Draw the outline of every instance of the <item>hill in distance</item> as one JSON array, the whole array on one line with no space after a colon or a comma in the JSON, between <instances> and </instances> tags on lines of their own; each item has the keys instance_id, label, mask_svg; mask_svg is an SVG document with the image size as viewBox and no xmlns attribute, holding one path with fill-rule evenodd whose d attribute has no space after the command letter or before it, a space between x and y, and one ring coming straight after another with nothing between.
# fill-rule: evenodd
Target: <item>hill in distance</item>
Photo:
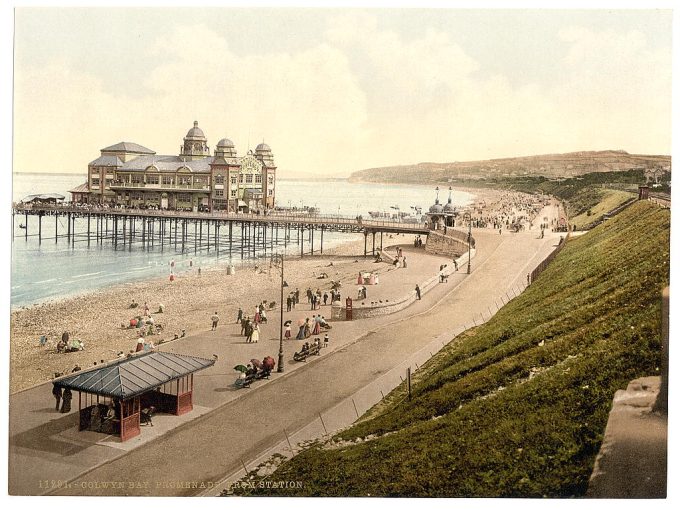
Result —
<instances>
[{"instance_id":1,"label":"hill in distance","mask_svg":"<svg viewBox=\"0 0 680 510\"><path fill-rule=\"evenodd\" d=\"M526 176L543 176L549 178L558 178L577 177L584 174L596 172L615 172L640 169L645 170L660 170L671 171L671 157L662 155L649 155L631 154L621 150L606 150L604 151L587 151L474 161L445 163L435 163L427 162L415 164L365 169L352 173L348 180L358 182L431 183L478 180L493 178L508 178Z\"/></svg>"}]
</instances>

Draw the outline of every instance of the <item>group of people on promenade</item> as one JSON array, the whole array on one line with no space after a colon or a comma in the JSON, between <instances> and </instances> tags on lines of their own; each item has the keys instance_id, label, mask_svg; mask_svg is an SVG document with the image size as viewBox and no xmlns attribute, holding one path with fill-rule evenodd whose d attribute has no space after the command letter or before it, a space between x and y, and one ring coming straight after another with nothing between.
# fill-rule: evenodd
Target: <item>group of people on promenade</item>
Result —
<instances>
[{"instance_id":1,"label":"group of people on promenade","mask_svg":"<svg viewBox=\"0 0 680 510\"><path fill-rule=\"evenodd\" d=\"M517 192L503 192L500 197L499 200L489 205L473 206L471 223L474 228L492 228L500 233L505 229L524 230L528 225L532 225L533 221L542 208L546 205L545 199L540 197Z\"/></svg>"}]
</instances>

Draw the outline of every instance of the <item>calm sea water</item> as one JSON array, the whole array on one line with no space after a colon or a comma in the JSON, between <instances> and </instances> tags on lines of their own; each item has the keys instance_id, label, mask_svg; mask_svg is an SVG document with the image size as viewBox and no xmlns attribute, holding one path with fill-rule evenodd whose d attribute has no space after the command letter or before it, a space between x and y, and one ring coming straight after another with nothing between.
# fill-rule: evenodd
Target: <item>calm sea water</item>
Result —
<instances>
[{"instance_id":1,"label":"calm sea water","mask_svg":"<svg viewBox=\"0 0 680 510\"><path fill-rule=\"evenodd\" d=\"M110 243L101 245L79 241L73 246L68 245L65 238L43 241L40 245L36 238L25 239L19 224L24 222L24 216L15 217L14 239L12 243L11 296L11 307L28 305L49 299L73 295L119 283L166 275L170 273L170 261L175 260L175 273L189 270L190 264L202 268L239 261L240 257L240 246L233 246L232 257L223 248L218 257L215 251L193 253L193 243L185 254L177 253L166 245L162 252L159 245L150 250L142 248L140 243L134 244L131 250L112 247ZM425 211L434 202L435 192L430 186L412 186L350 183L346 181L300 181L278 180L277 205L289 207L313 206L319 208L322 214L361 215L368 218L368 211L395 212L394 205L402 211L411 211L411 206L420 206ZM15 201L33 193L60 193L70 198L69 190L85 181L85 175L65 174L14 174L12 196ZM324 248L347 240L347 234L327 233L324 237ZM473 199L473 195L456 190L453 199L455 205L465 205ZM55 218L43 218L43 235L54 237ZM37 233L37 217L29 217L29 233ZM58 226L60 235L66 232L66 223L62 218ZM447 191L439 196L444 203L449 195ZM290 253L296 253L295 248L289 245ZM318 236L314 242L318 247Z\"/></svg>"}]
</instances>

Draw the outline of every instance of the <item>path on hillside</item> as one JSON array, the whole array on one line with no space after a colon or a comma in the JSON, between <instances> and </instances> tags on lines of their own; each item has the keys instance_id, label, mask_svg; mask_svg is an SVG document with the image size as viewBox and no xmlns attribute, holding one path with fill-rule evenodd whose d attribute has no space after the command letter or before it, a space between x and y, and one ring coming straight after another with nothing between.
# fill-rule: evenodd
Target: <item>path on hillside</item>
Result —
<instances>
[{"instance_id":1,"label":"path on hillside","mask_svg":"<svg viewBox=\"0 0 680 510\"><path fill-rule=\"evenodd\" d=\"M471 276L460 273L408 309L407 320L402 313L371 322L359 321L350 324L358 338L368 323L371 327L361 339L320 358L316 361L239 395L237 399L210 413L184 424L140 448L112 460L77 478L70 488L58 490L56 494L101 495L151 495L166 496L195 494L199 490L183 488L179 481L215 482L239 468L242 458L249 459L283 439L283 429L294 431L313 420L323 412L369 383L377 376L395 366L442 333L458 329L481 315L488 316L507 289L523 285L527 273L556 245L557 235L536 240L536 233L509 234L501 235L478 232L478 255L473 261ZM126 483L122 489L104 489L94 483L104 481L142 482L139 487L129 488Z\"/></svg>"}]
</instances>

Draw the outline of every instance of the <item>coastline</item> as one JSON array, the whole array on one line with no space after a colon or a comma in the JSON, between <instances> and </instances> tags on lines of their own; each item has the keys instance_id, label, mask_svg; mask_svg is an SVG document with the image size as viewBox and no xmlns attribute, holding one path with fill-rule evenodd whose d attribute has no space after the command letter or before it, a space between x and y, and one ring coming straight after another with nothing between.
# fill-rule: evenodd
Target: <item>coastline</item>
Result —
<instances>
[{"instance_id":1,"label":"coastline","mask_svg":"<svg viewBox=\"0 0 680 510\"><path fill-rule=\"evenodd\" d=\"M235 322L238 308L242 307L245 314L252 316L256 305L264 300L276 302L275 315L280 298L280 273L270 268L267 258L238 261L235 274L227 275L227 263L203 268L199 276L197 266L175 274L176 280L170 283L168 275L106 286L57 299L49 298L35 305L23 306L10 311L10 394L52 379L55 372L70 372L76 364L84 368L103 361L109 361L135 348L139 330L126 328L131 319L142 314L145 301L156 322L163 327L161 333L149 337L156 345L172 339L184 330L187 336L210 329L210 316L217 311L221 321ZM326 248L323 255L306 256L292 255L285 260L285 279L290 286L286 293L299 288L302 295L301 302L306 302L304 295L307 288L330 291L331 280L341 280L343 296L354 291L357 271L369 271L374 267L372 257L363 258L363 236L357 234ZM85 344L85 350L71 353L56 353L56 345L64 331ZM412 243L413 235L386 235L384 247ZM496 190L487 190L486 199L500 196ZM46 346L39 346L39 340L42 335L48 336ZM163 314L154 314L160 303L164 305ZM328 272L328 279L317 279L320 272ZM140 305L138 309L129 309L133 299ZM471 203L484 197L475 194Z\"/></svg>"},{"instance_id":2,"label":"coastline","mask_svg":"<svg viewBox=\"0 0 680 510\"><path fill-rule=\"evenodd\" d=\"M10 394L51 379L55 372L69 372L77 364L83 368L116 358L119 352L127 353L135 347L140 330L126 328L132 318L143 313L144 302L148 303L151 314L163 328L159 334L148 337L157 345L172 339L184 329L187 336L210 329L210 317L216 310L222 322L235 322L238 308L242 307L245 314L252 316L256 305L263 300L274 301L278 304L272 313L277 313L280 296L280 273L270 267L267 259L257 259L245 262L232 276L227 274L226 265L204 269L198 275L198 268L179 273L172 283L167 276L118 284L12 311L10 315ZM297 255L285 259L285 279L289 285L288 293L300 288L302 304L307 287L329 291L331 280L341 280L346 294L359 270L370 270L373 265L373 257L363 258L363 238L356 237L324 251L323 255L301 257ZM56 353L56 345L64 331L85 343L85 350L71 353ZM384 245L410 243L412 236L395 236ZM40 335L47 335L47 345L39 346ZM154 314L160 303L164 305L164 313ZM139 308L129 309L132 299L139 303ZM318 279L320 272L328 272L328 278Z\"/></svg>"}]
</instances>

